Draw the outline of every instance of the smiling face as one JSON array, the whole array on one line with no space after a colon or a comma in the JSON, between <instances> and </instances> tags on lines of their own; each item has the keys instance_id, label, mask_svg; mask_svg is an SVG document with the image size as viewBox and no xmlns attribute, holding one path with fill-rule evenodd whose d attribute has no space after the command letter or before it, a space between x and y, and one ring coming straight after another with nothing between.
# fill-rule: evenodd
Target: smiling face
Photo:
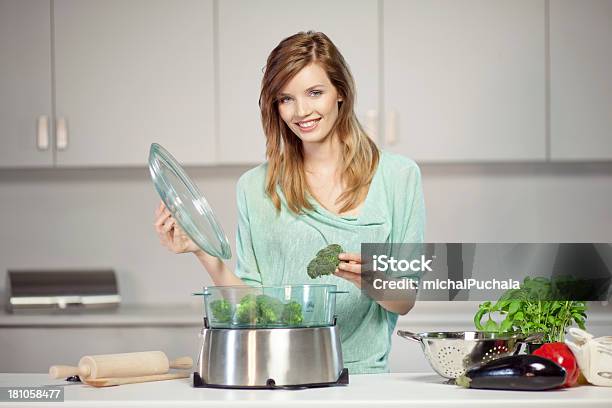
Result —
<instances>
[{"instance_id":1,"label":"smiling face","mask_svg":"<svg viewBox=\"0 0 612 408\"><path fill-rule=\"evenodd\" d=\"M318 64L312 63L300 70L282 89L277 97L279 113L282 119L298 138L304 143L322 142L328 137L338 117L338 102L342 100L336 89L332 84L323 68Z\"/></svg>"}]
</instances>

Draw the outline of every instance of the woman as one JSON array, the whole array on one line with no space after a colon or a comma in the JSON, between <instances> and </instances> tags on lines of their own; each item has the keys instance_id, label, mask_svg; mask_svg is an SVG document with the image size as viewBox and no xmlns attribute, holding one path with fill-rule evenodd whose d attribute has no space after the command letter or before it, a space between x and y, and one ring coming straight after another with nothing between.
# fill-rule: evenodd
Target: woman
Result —
<instances>
[{"instance_id":1,"label":"woman","mask_svg":"<svg viewBox=\"0 0 612 408\"><path fill-rule=\"evenodd\" d=\"M413 161L398 155L380 151L363 130L354 113L355 86L347 64L335 45L323 33L303 32L284 39L268 57L260 95L262 121L267 140L267 162L242 174L237 185L238 219L236 272L232 272L222 261L201 251L178 228L167 210L161 204L155 225L163 245L175 252L193 252L209 273L215 285L261 284L266 285L329 283L350 293L337 296L337 313L345 365L351 373L375 373L388 371L387 360L393 331L399 314L406 314L414 305L414 292L399 301L374 301L360 292L361 268L360 245L364 242L422 242L424 226L424 206L419 169ZM347 253L339 254L340 264L333 276L324 276L314 281L306 274L306 267L317 251L331 243L340 244Z\"/></svg>"}]
</instances>

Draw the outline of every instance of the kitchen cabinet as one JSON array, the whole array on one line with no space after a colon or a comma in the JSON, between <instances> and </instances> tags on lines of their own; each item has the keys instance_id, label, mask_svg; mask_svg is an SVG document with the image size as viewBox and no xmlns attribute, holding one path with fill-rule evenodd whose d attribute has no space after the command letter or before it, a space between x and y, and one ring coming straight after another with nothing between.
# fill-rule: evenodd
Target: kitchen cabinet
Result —
<instances>
[{"instance_id":1,"label":"kitchen cabinet","mask_svg":"<svg viewBox=\"0 0 612 408\"><path fill-rule=\"evenodd\" d=\"M0 372L47 372L51 365L76 365L80 358L85 355L162 350L172 359L183 356L189 356L196 359L199 344L198 327L154 326L147 327L134 325L130 327L42 327L2 328L0 336L4 350L0 364ZM45 344L41 347L43 339Z\"/></svg>"},{"instance_id":2,"label":"kitchen cabinet","mask_svg":"<svg viewBox=\"0 0 612 408\"><path fill-rule=\"evenodd\" d=\"M611 73L612 59L612 1L588 0L578 2L570 0L551 0L550 5L550 58L551 74L550 78L551 152L551 160L612 160L612 77Z\"/></svg>"},{"instance_id":3,"label":"kitchen cabinet","mask_svg":"<svg viewBox=\"0 0 612 408\"><path fill-rule=\"evenodd\" d=\"M50 365L60 364L75 365L83 355L162 350L171 358L186 356L196 358L200 341L199 335L202 325L201 309L192 306L180 305L123 305L117 309L105 310L75 310L71 313L48 312L7 313L0 309L0 372L46 372ZM42 338L45 344L41 347Z\"/></svg>"},{"instance_id":4,"label":"kitchen cabinet","mask_svg":"<svg viewBox=\"0 0 612 408\"><path fill-rule=\"evenodd\" d=\"M612 10L610 1L534 0L462 0L365 0L311 1L306 8L296 0L209 0L93 1L65 0L0 0L0 115L1 131L0 167L95 167L144 165L150 142L160 142L185 165L250 164L265 161L265 143L258 104L260 82L269 52L284 38L300 30L322 30L339 46L354 74L357 87L356 112L370 134L385 148L424 162L611 160L612 156L612 79L608 73L612 58L610 17Z\"/></svg>"},{"instance_id":5,"label":"kitchen cabinet","mask_svg":"<svg viewBox=\"0 0 612 408\"><path fill-rule=\"evenodd\" d=\"M1 0L0 5L0 137L1 142L0 153L0 167L41 166L51 166L53 159L51 144L51 122L52 116L51 71L50 12L50 2L37 0Z\"/></svg>"},{"instance_id":6,"label":"kitchen cabinet","mask_svg":"<svg viewBox=\"0 0 612 408\"><path fill-rule=\"evenodd\" d=\"M214 120L213 17L212 0L169 0L105 1L55 0L54 5L55 94L57 125L57 166L125 166L146 164L150 142L158 142L170 151L184 164L210 164L215 158Z\"/></svg>"},{"instance_id":7,"label":"kitchen cabinet","mask_svg":"<svg viewBox=\"0 0 612 408\"><path fill-rule=\"evenodd\" d=\"M357 97L356 112L370 133L377 131L374 116L378 109L379 67L378 5L376 0L341 0L335 1L315 0L305 3L294 0L265 0L256 2L248 0L223 0L218 3L219 29L218 33L219 53L219 161L223 163L257 163L265 160L265 139L262 128L258 103L261 79L268 55L281 40L300 31L314 30L324 32L338 47L350 66L357 85Z\"/></svg>"},{"instance_id":8,"label":"kitchen cabinet","mask_svg":"<svg viewBox=\"0 0 612 408\"><path fill-rule=\"evenodd\" d=\"M383 0L383 52L385 123L384 144L388 149L421 161L439 162L544 160L546 156L545 122L546 118L545 77L545 1L519 0L490 1L484 0L455 1L451 0Z\"/></svg>"}]
</instances>

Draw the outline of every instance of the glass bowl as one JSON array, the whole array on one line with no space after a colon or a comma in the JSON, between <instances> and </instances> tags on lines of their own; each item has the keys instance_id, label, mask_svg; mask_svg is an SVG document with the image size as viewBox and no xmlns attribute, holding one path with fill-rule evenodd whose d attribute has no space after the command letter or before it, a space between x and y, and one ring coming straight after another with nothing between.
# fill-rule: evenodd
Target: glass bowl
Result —
<instances>
[{"instance_id":1,"label":"glass bowl","mask_svg":"<svg viewBox=\"0 0 612 408\"><path fill-rule=\"evenodd\" d=\"M348 293L344 291L338 291L336 285L316 284L304 285L258 286L214 286L204 287L202 292L194 295L202 295L204 299L205 312L210 328L284 328L321 327L334 325L336 294Z\"/></svg>"}]
</instances>

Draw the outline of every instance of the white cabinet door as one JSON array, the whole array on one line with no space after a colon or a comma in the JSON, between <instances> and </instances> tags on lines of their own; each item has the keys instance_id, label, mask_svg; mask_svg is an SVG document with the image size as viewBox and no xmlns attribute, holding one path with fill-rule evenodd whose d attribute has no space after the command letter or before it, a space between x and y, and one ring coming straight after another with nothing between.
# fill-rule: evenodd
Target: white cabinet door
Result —
<instances>
[{"instance_id":1,"label":"white cabinet door","mask_svg":"<svg viewBox=\"0 0 612 408\"><path fill-rule=\"evenodd\" d=\"M212 162L215 158L213 56L213 17L212 0L95 0L91 1L71 0L56 0L54 10L56 108L58 125L65 125L65 132L58 134L57 166L95 166L142 165L146 163L150 142L159 142L185 164L203 164Z\"/></svg>"},{"instance_id":2,"label":"white cabinet door","mask_svg":"<svg viewBox=\"0 0 612 408\"><path fill-rule=\"evenodd\" d=\"M51 141L52 98L51 93L51 80L50 1L32 0L0 0L0 167L45 166L51 166L53 161Z\"/></svg>"},{"instance_id":3,"label":"white cabinet door","mask_svg":"<svg viewBox=\"0 0 612 408\"><path fill-rule=\"evenodd\" d=\"M386 113L386 148L421 161L487 161L544 160L546 155L545 128L545 0L466 0L462 1L448 0L384 0L383 10L384 32L384 101Z\"/></svg>"},{"instance_id":4,"label":"white cabinet door","mask_svg":"<svg viewBox=\"0 0 612 408\"><path fill-rule=\"evenodd\" d=\"M373 0L314 0L307 2L292 0L219 0L219 161L226 163L257 163L265 160L265 139L262 128L258 103L261 79L268 55L281 40L300 31L314 30L324 32L337 46L350 66L356 82L357 90L356 112L363 122L368 111L378 109L378 87L379 74L377 1Z\"/></svg>"},{"instance_id":5,"label":"white cabinet door","mask_svg":"<svg viewBox=\"0 0 612 408\"><path fill-rule=\"evenodd\" d=\"M556 160L612 160L612 0L551 0L550 5L551 116L551 159Z\"/></svg>"},{"instance_id":6,"label":"white cabinet door","mask_svg":"<svg viewBox=\"0 0 612 408\"><path fill-rule=\"evenodd\" d=\"M35 373L46 372L51 365L63 364L72 366L77 364L80 358L86 355L113 354L157 350L163 350L170 359L182 356L191 356L197 362L199 342L198 334L202 328L196 326L184 327L180 325L166 326L148 326L142 325L129 327L115 326L63 326L51 327L0 327L0 372L21 373ZM41 345L42 338L45 344Z\"/></svg>"}]
</instances>

